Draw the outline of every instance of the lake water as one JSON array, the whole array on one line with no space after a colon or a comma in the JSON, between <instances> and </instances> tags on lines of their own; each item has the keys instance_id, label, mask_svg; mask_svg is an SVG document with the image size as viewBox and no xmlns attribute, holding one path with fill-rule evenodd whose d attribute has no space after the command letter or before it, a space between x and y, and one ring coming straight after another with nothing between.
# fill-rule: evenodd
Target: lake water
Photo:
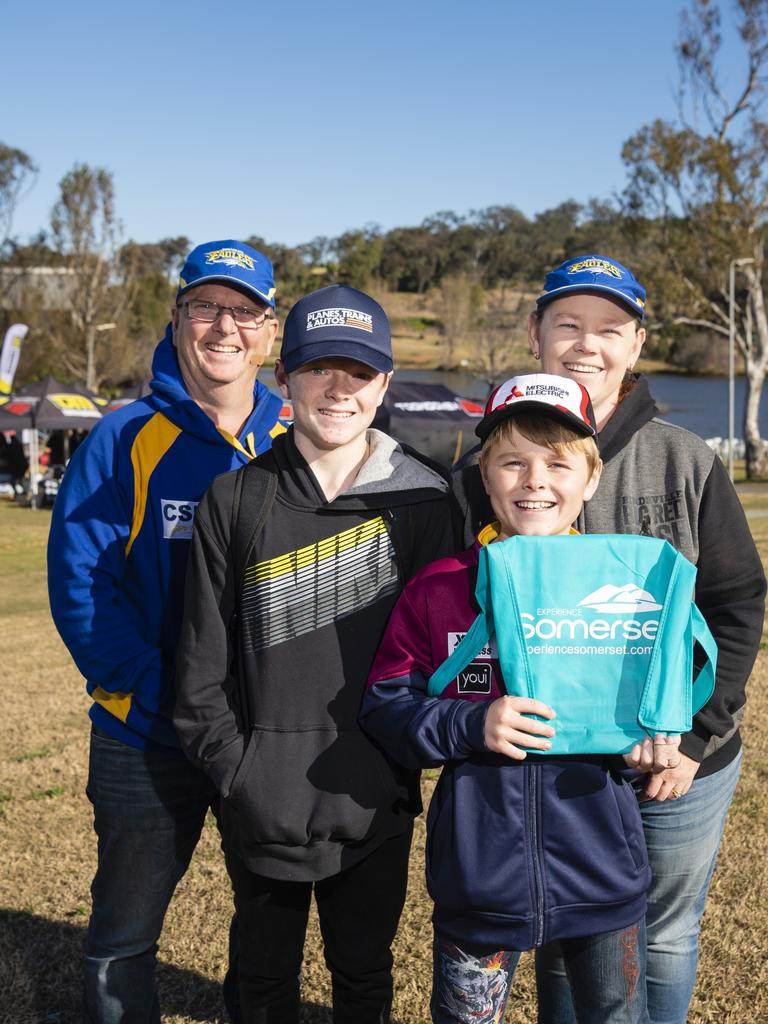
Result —
<instances>
[{"instance_id":1,"label":"lake water","mask_svg":"<svg viewBox=\"0 0 768 1024\"><path fill-rule=\"evenodd\" d=\"M662 417L703 437L728 437L728 378L696 377L660 373L648 375L651 392L662 410ZM443 383L463 397L472 398L484 398L486 388L485 383L468 373L401 369L397 371L397 379ZM745 380L742 376L735 379L735 433L738 438L743 436L743 420ZM761 402L760 419L761 437L768 437L768 401L765 388Z\"/></svg>"},{"instance_id":2,"label":"lake water","mask_svg":"<svg viewBox=\"0 0 768 1024\"><path fill-rule=\"evenodd\" d=\"M662 417L705 438L728 436L728 378L686 376L674 374L657 373L648 375L651 392L662 410ZM409 381L444 384L462 397L484 401L488 389L482 380L465 371L441 371L403 368L397 370L397 379L403 382ZM737 438L744 436L742 427L745 389L745 378L737 377L735 381L735 433ZM767 388L763 393L760 414L761 437L768 438L768 409ZM271 389L276 390L271 372L264 370L259 377Z\"/></svg>"}]
</instances>

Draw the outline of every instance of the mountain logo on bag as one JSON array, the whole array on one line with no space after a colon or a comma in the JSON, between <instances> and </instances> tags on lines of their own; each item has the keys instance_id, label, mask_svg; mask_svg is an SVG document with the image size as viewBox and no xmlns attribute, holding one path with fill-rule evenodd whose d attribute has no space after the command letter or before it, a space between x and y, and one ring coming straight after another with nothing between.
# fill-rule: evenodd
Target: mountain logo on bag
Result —
<instances>
[{"instance_id":1,"label":"mountain logo on bag","mask_svg":"<svg viewBox=\"0 0 768 1024\"><path fill-rule=\"evenodd\" d=\"M599 588L579 602L579 607L586 607L601 612L625 613L630 612L646 612L660 610L662 605L658 603L652 594L647 591L641 589L634 584L628 583L621 587L607 584Z\"/></svg>"}]
</instances>

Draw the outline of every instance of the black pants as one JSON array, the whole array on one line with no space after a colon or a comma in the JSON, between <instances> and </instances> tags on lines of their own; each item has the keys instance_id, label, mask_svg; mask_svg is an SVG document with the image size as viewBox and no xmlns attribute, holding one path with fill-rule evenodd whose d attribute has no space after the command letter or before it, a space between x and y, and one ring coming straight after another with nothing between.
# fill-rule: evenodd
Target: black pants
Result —
<instances>
[{"instance_id":1,"label":"black pants","mask_svg":"<svg viewBox=\"0 0 768 1024\"><path fill-rule=\"evenodd\" d=\"M392 945L405 899L412 828L403 835L388 840L358 864L338 874L314 883L274 880L249 871L240 859L229 853L227 861L234 888L238 933L238 975L241 1024L299 1024L299 977L313 886L324 945L325 962L332 976L333 1024L387 1024L392 1000Z\"/></svg>"}]
</instances>

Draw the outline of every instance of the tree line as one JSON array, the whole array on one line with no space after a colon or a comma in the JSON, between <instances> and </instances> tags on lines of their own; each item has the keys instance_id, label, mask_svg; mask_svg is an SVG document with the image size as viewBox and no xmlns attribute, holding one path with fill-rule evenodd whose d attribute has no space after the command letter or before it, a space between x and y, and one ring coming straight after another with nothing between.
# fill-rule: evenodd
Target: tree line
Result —
<instances>
[{"instance_id":1,"label":"tree line","mask_svg":"<svg viewBox=\"0 0 768 1024\"><path fill-rule=\"evenodd\" d=\"M374 224L291 247L253 235L243 238L272 258L283 311L305 292L335 281L381 292L411 293L429 299L443 337L443 365L453 365L458 334L476 338L488 377L504 371L505 340L522 322L545 273L568 256L587 251L607 253L630 265L649 290L649 354L695 370L704 344L727 351L730 331L748 382L744 432L749 476L768 476L768 462L759 430L758 410L768 359L765 249L768 207L768 123L763 119L768 65L768 0L691 0L682 15L676 50L679 65L678 114L674 121L654 120L638 127L621 148L627 181L621 194L580 204L571 200L529 218L511 203L459 214L442 210L417 225L384 230ZM34 186L36 169L32 156L0 143L0 314L7 324L17 318L29 324L37 341L23 352L19 373L28 379L52 372L97 387L113 388L146 375L150 352L167 321L179 268L192 243L184 236L147 244L123 239L111 175L105 169L78 163L62 178L50 221L35 238L22 242L12 235L13 213L25 190ZM741 68L723 65L723 25L731 26L739 37ZM34 273L35 268L50 268L48 277ZM690 342L696 331L706 340Z\"/></svg>"}]
</instances>

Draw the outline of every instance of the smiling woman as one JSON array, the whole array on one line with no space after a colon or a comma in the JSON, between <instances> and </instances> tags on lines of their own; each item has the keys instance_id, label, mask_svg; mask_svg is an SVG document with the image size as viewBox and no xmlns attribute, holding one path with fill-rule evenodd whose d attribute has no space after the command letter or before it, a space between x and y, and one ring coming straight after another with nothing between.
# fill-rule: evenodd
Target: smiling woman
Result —
<instances>
[{"instance_id":1,"label":"smiling woman","mask_svg":"<svg viewBox=\"0 0 768 1024\"><path fill-rule=\"evenodd\" d=\"M567 376L584 384L589 390L598 427L601 428L616 408L626 373L633 368L647 335L639 320L618 300L605 294L577 293L554 300L530 316L531 349L535 357L542 360L544 372Z\"/></svg>"},{"instance_id":2,"label":"smiling woman","mask_svg":"<svg viewBox=\"0 0 768 1024\"><path fill-rule=\"evenodd\" d=\"M699 437L657 418L657 409L644 378L632 372L645 338L645 290L630 270L613 259L593 254L567 260L548 274L529 323L529 346L544 370L582 383L590 395L598 427L598 443L604 468L599 487L576 521L582 533L638 534L666 539L697 567L696 600L717 643L719 654L714 695L695 717L692 731L682 736L680 765L647 776L641 809L652 872L648 917L648 999L651 1022L685 1022L696 976L699 927L729 805L739 772L741 740L739 729L745 701L745 690L761 636L766 579L740 504L723 465ZM537 956L540 1022L566 1024L575 1018L558 950L546 947ZM454 479L458 497L465 502L472 532L492 517L473 457L458 463Z\"/></svg>"}]
</instances>

